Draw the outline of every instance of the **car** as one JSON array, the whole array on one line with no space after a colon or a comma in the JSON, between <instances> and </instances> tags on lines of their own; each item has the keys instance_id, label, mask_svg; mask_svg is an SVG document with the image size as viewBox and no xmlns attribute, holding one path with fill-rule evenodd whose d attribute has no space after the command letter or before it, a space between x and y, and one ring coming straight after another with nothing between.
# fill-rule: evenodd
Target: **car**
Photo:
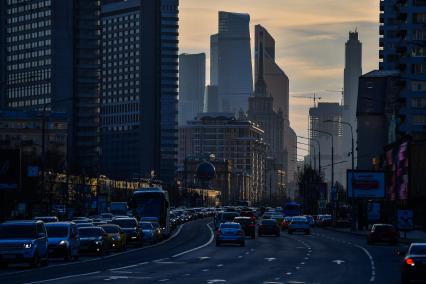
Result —
<instances>
[{"instance_id":1,"label":"car","mask_svg":"<svg viewBox=\"0 0 426 284\"><path fill-rule=\"evenodd\" d=\"M374 224L371 229L368 233L367 238L367 243L370 244L374 244L378 242L387 242L391 244L392 245L396 245L398 242L399 235L394 226L390 224Z\"/></svg>"},{"instance_id":2,"label":"car","mask_svg":"<svg viewBox=\"0 0 426 284\"><path fill-rule=\"evenodd\" d=\"M406 254L402 263L401 276L402 283L405 284L411 283L413 281L426 281L426 243L412 243L409 248L407 254Z\"/></svg>"},{"instance_id":3,"label":"car","mask_svg":"<svg viewBox=\"0 0 426 284\"><path fill-rule=\"evenodd\" d=\"M22 221L8 221L0 224L0 263L3 265L7 265L10 263L27 263L34 267L39 267L40 264L47 265L48 263L48 243L47 232L43 221L35 220L24 220Z\"/></svg>"},{"instance_id":4,"label":"car","mask_svg":"<svg viewBox=\"0 0 426 284\"><path fill-rule=\"evenodd\" d=\"M309 224L311 227L315 225L315 221L313 216L309 215L304 215L304 217L308 220Z\"/></svg>"},{"instance_id":5,"label":"car","mask_svg":"<svg viewBox=\"0 0 426 284\"><path fill-rule=\"evenodd\" d=\"M114 216L112 213L101 213L100 216L101 219L106 220L112 220Z\"/></svg>"},{"instance_id":6,"label":"car","mask_svg":"<svg viewBox=\"0 0 426 284\"><path fill-rule=\"evenodd\" d=\"M154 244L159 240L161 232L160 233L159 229L154 227L153 223L149 222L139 222L141 229L143 232L144 242L151 242L149 243Z\"/></svg>"},{"instance_id":7,"label":"car","mask_svg":"<svg viewBox=\"0 0 426 284\"><path fill-rule=\"evenodd\" d=\"M292 217L287 216L283 218L285 219L284 220L282 226L282 230L286 230L288 229L288 225L289 225L292 219Z\"/></svg>"},{"instance_id":8,"label":"car","mask_svg":"<svg viewBox=\"0 0 426 284\"><path fill-rule=\"evenodd\" d=\"M310 234L310 226L308 221L307 218L306 218L302 216L297 216L299 217L293 217L289 225L288 226L288 234L292 234L294 232L303 232L306 234Z\"/></svg>"},{"instance_id":9,"label":"car","mask_svg":"<svg viewBox=\"0 0 426 284\"><path fill-rule=\"evenodd\" d=\"M79 258L80 242L79 234L78 229L75 223L71 222L55 222L45 224L48 236L48 249L49 257L62 257L66 261L76 260Z\"/></svg>"},{"instance_id":10,"label":"car","mask_svg":"<svg viewBox=\"0 0 426 284\"><path fill-rule=\"evenodd\" d=\"M234 217L234 222L239 223L242 227L246 236L249 236L253 239L255 239L256 235L256 222L250 217L236 217L235 219Z\"/></svg>"},{"instance_id":11,"label":"car","mask_svg":"<svg viewBox=\"0 0 426 284\"><path fill-rule=\"evenodd\" d=\"M95 253L99 255L103 255L107 250L109 246L108 241L108 236L103 228L99 227L91 226L93 227L86 227L78 228L79 233L80 237L80 251L84 252Z\"/></svg>"},{"instance_id":12,"label":"car","mask_svg":"<svg viewBox=\"0 0 426 284\"><path fill-rule=\"evenodd\" d=\"M164 239L164 235L159 223L157 222L151 222L151 224L152 224L154 228L154 232L157 239L157 241L162 241Z\"/></svg>"},{"instance_id":13,"label":"car","mask_svg":"<svg viewBox=\"0 0 426 284\"><path fill-rule=\"evenodd\" d=\"M44 222L45 223L57 222L59 221L58 217L54 216L42 216L38 217L34 217L33 220L39 220Z\"/></svg>"},{"instance_id":14,"label":"car","mask_svg":"<svg viewBox=\"0 0 426 284\"><path fill-rule=\"evenodd\" d=\"M317 224L318 226L323 227L330 226L332 223L332 217L333 216L325 214L327 215L318 215Z\"/></svg>"},{"instance_id":15,"label":"car","mask_svg":"<svg viewBox=\"0 0 426 284\"><path fill-rule=\"evenodd\" d=\"M232 222L234 219L235 218L240 216L239 212L231 211L229 212L219 212L216 216L214 221L215 227L215 229L218 229L220 225L221 224L227 222Z\"/></svg>"},{"instance_id":16,"label":"car","mask_svg":"<svg viewBox=\"0 0 426 284\"><path fill-rule=\"evenodd\" d=\"M280 228L276 220L274 219L263 219L260 224L258 230L258 234L259 236L268 235L276 235L278 238L280 235Z\"/></svg>"},{"instance_id":17,"label":"car","mask_svg":"<svg viewBox=\"0 0 426 284\"><path fill-rule=\"evenodd\" d=\"M276 220L281 229L283 229L284 221L284 217L283 215L275 214L271 216L271 218Z\"/></svg>"},{"instance_id":18,"label":"car","mask_svg":"<svg viewBox=\"0 0 426 284\"><path fill-rule=\"evenodd\" d=\"M93 223L81 222L83 223L78 223L76 224L77 228L88 227L93 227L94 225Z\"/></svg>"},{"instance_id":19,"label":"car","mask_svg":"<svg viewBox=\"0 0 426 284\"><path fill-rule=\"evenodd\" d=\"M136 218L128 217L118 217L120 218L115 218L114 217L110 224L114 224L120 226L126 234L126 240L127 244L132 244L136 246L142 246L143 244L143 233L140 229L139 224Z\"/></svg>"},{"instance_id":20,"label":"car","mask_svg":"<svg viewBox=\"0 0 426 284\"><path fill-rule=\"evenodd\" d=\"M219 228L216 231L215 238L216 242L216 246L220 246L223 243L236 243L241 245L239 246L245 246L245 235L242 227L239 223L231 222L226 222L221 224L220 224Z\"/></svg>"},{"instance_id":21,"label":"car","mask_svg":"<svg viewBox=\"0 0 426 284\"><path fill-rule=\"evenodd\" d=\"M107 234L108 236L108 242L110 246L111 249L120 250L125 250L126 248L126 235L124 231L117 225L113 224L102 224L104 225L99 225L99 227L103 228Z\"/></svg>"}]
</instances>

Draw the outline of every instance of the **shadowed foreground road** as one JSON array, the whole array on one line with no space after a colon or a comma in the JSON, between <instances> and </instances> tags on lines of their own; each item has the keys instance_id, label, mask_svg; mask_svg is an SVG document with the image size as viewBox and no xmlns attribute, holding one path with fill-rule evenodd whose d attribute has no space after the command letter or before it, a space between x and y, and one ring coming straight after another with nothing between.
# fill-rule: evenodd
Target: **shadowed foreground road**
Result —
<instances>
[{"instance_id":1,"label":"shadowed foreground road","mask_svg":"<svg viewBox=\"0 0 426 284\"><path fill-rule=\"evenodd\" d=\"M400 283L400 259L396 254L397 246L368 246L362 237L319 229L312 229L312 235L289 235L283 231L281 237L261 237L254 240L248 239L245 247L226 245L215 247L208 220L200 220L184 225L175 237L162 244L126 252L118 255L111 255L101 258L87 257L78 262L69 264L59 261L52 263L49 267L32 270L14 267L0 271L0 283L106 283L110 282L119 283L237 283L319 283L325 284L360 283L374 283L393 284Z\"/></svg>"}]
</instances>

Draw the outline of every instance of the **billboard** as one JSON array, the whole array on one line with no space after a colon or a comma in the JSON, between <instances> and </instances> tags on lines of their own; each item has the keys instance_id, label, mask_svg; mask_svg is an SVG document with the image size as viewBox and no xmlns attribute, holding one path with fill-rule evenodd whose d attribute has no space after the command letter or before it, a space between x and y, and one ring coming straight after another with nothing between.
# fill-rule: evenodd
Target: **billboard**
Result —
<instances>
[{"instance_id":1,"label":"billboard","mask_svg":"<svg viewBox=\"0 0 426 284\"><path fill-rule=\"evenodd\" d=\"M410 145L408 141L393 144L386 147L387 148L385 153L386 157L385 163L386 169L388 173L386 178L387 180L387 199L392 201L397 200L408 200L409 178L409 151Z\"/></svg>"},{"instance_id":2,"label":"billboard","mask_svg":"<svg viewBox=\"0 0 426 284\"><path fill-rule=\"evenodd\" d=\"M18 189L20 180L20 150L7 149L9 150L0 150L0 190L14 190Z\"/></svg>"},{"instance_id":3,"label":"billboard","mask_svg":"<svg viewBox=\"0 0 426 284\"><path fill-rule=\"evenodd\" d=\"M349 198L384 198L385 192L385 175L383 171L371 171L351 170L347 170L347 190Z\"/></svg>"}]
</instances>

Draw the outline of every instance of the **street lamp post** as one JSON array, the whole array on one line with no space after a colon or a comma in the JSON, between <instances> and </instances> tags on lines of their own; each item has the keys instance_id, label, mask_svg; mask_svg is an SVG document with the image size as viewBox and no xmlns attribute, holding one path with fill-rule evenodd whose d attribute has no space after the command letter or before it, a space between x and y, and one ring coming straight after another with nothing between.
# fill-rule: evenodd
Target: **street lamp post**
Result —
<instances>
[{"instance_id":1,"label":"street lamp post","mask_svg":"<svg viewBox=\"0 0 426 284\"><path fill-rule=\"evenodd\" d=\"M311 140L316 142L318 147L318 164L319 174L321 177L321 169L322 171L321 164L321 149L320 145L321 147L319 140L313 138L309 138L301 136L296 136L299 138L305 139L307 140Z\"/></svg>"},{"instance_id":2,"label":"street lamp post","mask_svg":"<svg viewBox=\"0 0 426 284\"><path fill-rule=\"evenodd\" d=\"M326 120L325 119L324 123L338 123L349 126L351 133L351 154L352 170L356 169L355 168L354 161L354 142L353 127L350 123L342 121ZM351 212L352 218L351 227L352 231L355 231L356 227L355 219L356 215L355 213L354 192L352 189L351 196Z\"/></svg>"}]
</instances>

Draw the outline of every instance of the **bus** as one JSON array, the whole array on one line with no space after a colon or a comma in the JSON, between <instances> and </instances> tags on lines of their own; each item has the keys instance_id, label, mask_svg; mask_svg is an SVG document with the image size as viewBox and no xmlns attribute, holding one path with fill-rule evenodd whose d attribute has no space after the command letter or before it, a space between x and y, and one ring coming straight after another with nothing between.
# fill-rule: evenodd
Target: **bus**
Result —
<instances>
[{"instance_id":1,"label":"bus","mask_svg":"<svg viewBox=\"0 0 426 284\"><path fill-rule=\"evenodd\" d=\"M283 208L283 212L284 216L300 216L301 214L301 207L299 203L295 202L287 202Z\"/></svg>"},{"instance_id":2,"label":"bus","mask_svg":"<svg viewBox=\"0 0 426 284\"><path fill-rule=\"evenodd\" d=\"M141 188L135 191L134 192L132 198L132 210L135 217L139 220L145 217L156 217L158 220L164 237L170 236L170 204L168 194L168 192L156 187L150 188Z\"/></svg>"}]
</instances>

